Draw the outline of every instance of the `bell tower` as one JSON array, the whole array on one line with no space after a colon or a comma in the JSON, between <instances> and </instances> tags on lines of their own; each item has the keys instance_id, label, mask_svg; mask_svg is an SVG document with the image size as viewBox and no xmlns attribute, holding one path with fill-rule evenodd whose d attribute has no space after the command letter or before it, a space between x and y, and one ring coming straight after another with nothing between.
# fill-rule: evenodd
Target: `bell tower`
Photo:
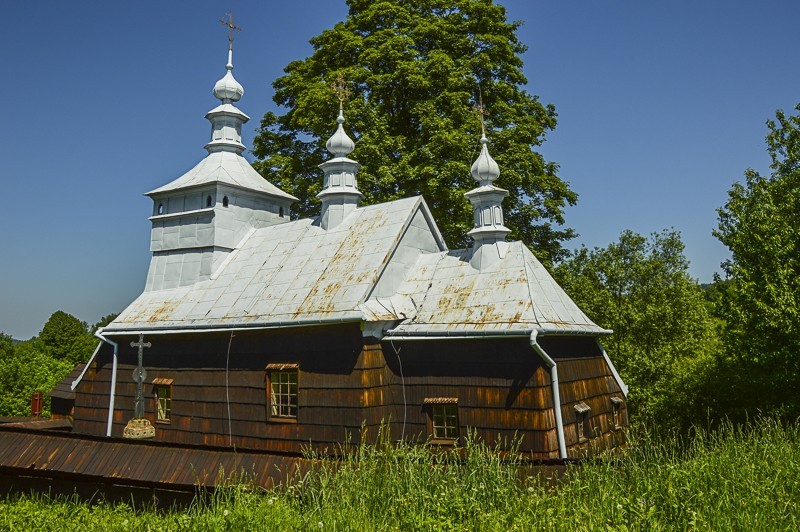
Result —
<instances>
[{"instance_id":1,"label":"bell tower","mask_svg":"<svg viewBox=\"0 0 800 532\"><path fill-rule=\"evenodd\" d=\"M236 28L229 14L229 21L221 21L230 29L228 56L225 75L214 85L213 94L221 103L204 116L211 122L211 140L205 145L208 155L188 172L166 185L146 193L153 201L151 243L152 256L145 291L175 288L210 279L234 250L238 248L255 229L289 221L289 207L298 199L274 186L255 171L242 154L245 149L241 137L242 127L250 118L234 105L244 95L244 87L233 77L233 32Z\"/></svg>"}]
</instances>

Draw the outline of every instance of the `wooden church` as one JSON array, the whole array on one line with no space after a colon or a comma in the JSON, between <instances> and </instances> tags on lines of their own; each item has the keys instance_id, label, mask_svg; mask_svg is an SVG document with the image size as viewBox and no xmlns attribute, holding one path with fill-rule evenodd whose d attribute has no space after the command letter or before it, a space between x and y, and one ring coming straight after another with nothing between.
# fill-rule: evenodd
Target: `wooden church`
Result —
<instances>
[{"instance_id":1,"label":"wooden church","mask_svg":"<svg viewBox=\"0 0 800 532\"><path fill-rule=\"evenodd\" d=\"M150 265L144 292L96 336L101 340L89 362L54 391L53 415L69 421L71 431L59 437L98 447L114 445L140 450L143 461L155 447L163 455L178 449L217 454L297 456L305 446L324 451L346 441L357 444L384 424L393 439L457 446L470 431L489 445L512 446L534 460L570 458L619 444L627 421L624 385L598 339L611 332L596 326L575 304L523 243L506 241L502 202L509 192L493 185L500 173L483 134L481 151L470 172L477 186L465 195L475 210L470 249L449 250L422 196L362 207L357 176L360 163L347 157L356 147L346 133L341 105L334 134L326 143L332 157L321 165L321 211L316 218L291 220L288 213L295 198L263 179L242 155L241 128L249 119L235 104L245 92L233 76L232 52L229 48L227 71L212 90L220 104L205 115L213 127L207 156L184 175L146 194L153 199ZM137 476L130 463L126 473L98 470L98 475Z\"/></svg>"}]
</instances>

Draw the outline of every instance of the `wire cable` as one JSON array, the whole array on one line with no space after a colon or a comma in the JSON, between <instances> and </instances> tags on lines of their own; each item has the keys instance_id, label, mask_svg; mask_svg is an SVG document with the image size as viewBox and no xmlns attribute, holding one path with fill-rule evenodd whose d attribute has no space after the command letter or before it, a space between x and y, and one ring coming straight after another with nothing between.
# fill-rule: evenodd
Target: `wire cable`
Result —
<instances>
[{"instance_id":1,"label":"wire cable","mask_svg":"<svg viewBox=\"0 0 800 532\"><path fill-rule=\"evenodd\" d=\"M229 446L233 447L232 438L232 430L231 411L229 395L229 363L232 340L234 336L233 330L231 332L227 351L226 360L226 371L225 384L226 394L227 412L228 418L229 440Z\"/></svg>"}]
</instances>

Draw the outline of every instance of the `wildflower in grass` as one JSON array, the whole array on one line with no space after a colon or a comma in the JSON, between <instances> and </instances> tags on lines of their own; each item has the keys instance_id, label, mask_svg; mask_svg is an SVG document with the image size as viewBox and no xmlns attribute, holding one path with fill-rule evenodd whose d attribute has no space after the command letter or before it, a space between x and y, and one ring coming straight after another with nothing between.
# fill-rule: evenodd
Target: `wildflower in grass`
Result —
<instances>
[{"instance_id":1,"label":"wildflower in grass","mask_svg":"<svg viewBox=\"0 0 800 532\"><path fill-rule=\"evenodd\" d=\"M318 528L322 529L323 527L324 526L322 521L321 521L317 523L318 527Z\"/></svg>"},{"instance_id":2,"label":"wildflower in grass","mask_svg":"<svg viewBox=\"0 0 800 532\"><path fill-rule=\"evenodd\" d=\"M273 505L275 501L275 498L272 498L268 499L267 503L269 504L267 505Z\"/></svg>"},{"instance_id":3,"label":"wildflower in grass","mask_svg":"<svg viewBox=\"0 0 800 532\"><path fill-rule=\"evenodd\" d=\"M229 513L229 512L226 508L223 512L223 517L228 517Z\"/></svg>"}]
</instances>

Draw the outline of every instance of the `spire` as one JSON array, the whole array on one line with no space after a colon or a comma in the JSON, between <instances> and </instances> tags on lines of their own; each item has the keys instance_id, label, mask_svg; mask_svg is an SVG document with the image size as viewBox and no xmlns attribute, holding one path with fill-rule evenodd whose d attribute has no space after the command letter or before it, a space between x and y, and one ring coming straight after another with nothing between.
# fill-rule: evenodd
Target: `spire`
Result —
<instances>
[{"instance_id":1,"label":"spire","mask_svg":"<svg viewBox=\"0 0 800 532\"><path fill-rule=\"evenodd\" d=\"M213 91L214 96L222 101L222 103L231 103L240 100L244 93L244 89L240 83L235 79L232 73L233 67L233 60L232 43L229 43L228 60L226 67L227 73L219 80L215 84Z\"/></svg>"},{"instance_id":2,"label":"spire","mask_svg":"<svg viewBox=\"0 0 800 532\"><path fill-rule=\"evenodd\" d=\"M471 264L478 269L483 269L505 256L505 237L511 231L504 226L503 217L502 202L509 194L507 190L494 186L493 182L500 176L499 166L489 153L484 121L485 110L483 106L481 97L479 107L475 107L481 118L481 151L471 168L471 174L473 178L478 183L478 187L464 194L473 205L474 221L474 228L467 233L473 240Z\"/></svg>"},{"instance_id":3,"label":"spire","mask_svg":"<svg viewBox=\"0 0 800 532\"><path fill-rule=\"evenodd\" d=\"M338 77L337 84L333 84L331 88L339 100L339 113L337 119L338 126L335 132L326 143L327 150L335 157L318 166L324 171L323 190L316 196L322 203L320 226L325 229L331 229L337 225L356 208L363 196L358 190L356 176L360 166L357 162L346 157L355 149L354 141L346 134L343 125L345 121L343 110L343 103L350 93L342 76Z\"/></svg>"},{"instance_id":4,"label":"spire","mask_svg":"<svg viewBox=\"0 0 800 532\"><path fill-rule=\"evenodd\" d=\"M245 148L241 140L241 126L248 121L249 117L241 111L233 104L241 99L244 93L244 87L233 77L233 52L232 47L234 31L241 31L240 27L234 24L232 13L227 13L228 20L221 19L220 22L227 27L229 32L228 39L229 43L228 56L225 75L214 84L213 95L220 100L221 104L207 113L206 117L212 124L212 139L205 147L209 153L225 151L241 154Z\"/></svg>"}]
</instances>

